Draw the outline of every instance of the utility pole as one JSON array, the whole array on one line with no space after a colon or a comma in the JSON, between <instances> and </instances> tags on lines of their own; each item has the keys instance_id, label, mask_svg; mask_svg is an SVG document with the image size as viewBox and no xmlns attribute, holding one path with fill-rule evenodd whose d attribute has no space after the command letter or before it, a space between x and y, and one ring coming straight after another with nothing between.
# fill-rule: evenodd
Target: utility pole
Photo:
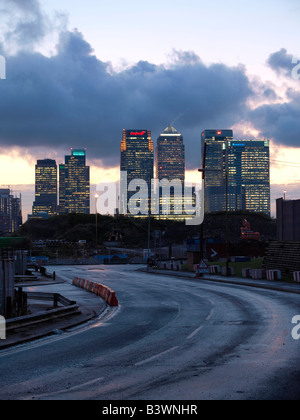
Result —
<instances>
[{"instance_id":1,"label":"utility pole","mask_svg":"<svg viewBox=\"0 0 300 420\"><path fill-rule=\"evenodd\" d=\"M98 246L98 219L97 214L98 216L97 207L97 201L99 197L99 195L97 194L95 194L95 216L96 232L96 252L97 254Z\"/></svg>"},{"instance_id":2,"label":"utility pole","mask_svg":"<svg viewBox=\"0 0 300 420\"><path fill-rule=\"evenodd\" d=\"M151 225L151 220L150 209L150 205L148 205L148 250L147 267L147 271L149 271L150 255L150 241Z\"/></svg>"},{"instance_id":3,"label":"utility pole","mask_svg":"<svg viewBox=\"0 0 300 420\"><path fill-rule=\"evenodd\" d=\"M225 168L225 203L226 207L225 212L226 216L225 217L225 235L226 257L226 276L229 276L229 161L228 144L228 140L226 140L226 145ZM207 170L205 166L206 150L207 145L205 143L203 163L203 168L197 170L202 173L202 179L205 180L206 172L220 172L220 170L208 169ZM200 263L204 256L204 250L203 245L204 235L203 222L200 226ZM205 184L204 187L205 189Z\"/></svg>"},{"instance_id":4,"label":"utility pole","mask_svg":"<svg viewBox=\"0 0 300 420\"><path fill-rule=\"evenodd\" d=\"M226 276L229 276L229 219L229 213L228 215L229 209L229 198L228 194L229 190L229 166L228 145L228 139L226 139L226 149L225 176L225 188L226 192L225 193L226 197L225 201L226 201L226 248Z\"/></svg>"}]
</instances>

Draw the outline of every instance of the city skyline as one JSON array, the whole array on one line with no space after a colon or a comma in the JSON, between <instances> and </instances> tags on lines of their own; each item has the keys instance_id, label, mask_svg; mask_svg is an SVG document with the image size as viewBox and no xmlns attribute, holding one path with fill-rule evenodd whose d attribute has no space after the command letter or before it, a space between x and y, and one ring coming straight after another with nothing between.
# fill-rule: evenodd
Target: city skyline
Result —
<instances>
[{"instance_id":1,"label":"city skyline","mask_svg":"<svg viewBox=\"0 0 300 420\"><path fill-rule=\"evenodd\" d=\"M205 212L225 211L226 196L228 199L228 211L246 210L265 213L270 216L270 161L269 142L265 140L242 140L234 138L232 130L215 129L202 131L201 154L202 158L201 167L205 172ZM151 214L161 217L167 212L168 217L181 219L178 205L184 211L184 205L196 206L183 201L189 184L185 176L185 148L182 134L169 124L158 138L155 146L149 129L123 129L120 144L120 177L115 184L120 184L119 204L115 203L113 210L118 206L120 214L134 214L127 205L132 197L141 187L141 182L146 183L146 187L151 197ZM98 194L90 194L90 167L86 165L86 149L71 149L71 155L65 155L65 163L59 165L59 181L56 160L50 159L38 160L35 166L35 197L30 218L45 218L44 212L50 215L69 213L84 213L89 214ZM152 200L152 183L155 179L157 182L166 181L160 186L159 195L163 194L159 200L159 207ZM140 207L141 214L148 214L148 204L134 204ZM226 176L228 180L228 192L225 192ZM133 188L128 186L136 181ZM168 212L165 206L171 205ZM178 188L182 189L180 194Z\"/></svg>"},{"instance_id":2,"label":"city skyline","mask_svg":"<svg viewBox=\"0 0 300 420\"><path fill-rule=\"evenodd\" d=\"M34 204L34 198L35 194L36 184L28 184L25 189L25 194L22 188L18 189L18 185L14 186L8 185L8 187L12 189L12 193L22 193L22 208L23 220L27 220L27 217L32 213L32 209ZM276 216L276 199L282 197L285 193L286 199L296 199L299 195L298 189L296 195L291 195L289 191L285 189L278 188L277 190L273 190L273 194L271 194L271 216L274 217ZM120 170L121 166L119 165L116 169L115 173L108 171L105 180L109 182L114 182L118 184L120 180ZM94 211L94 206L95 196L97 184L90 182L90 203L91 213L95 212ZM199 182L199 174L197 171L196 177L191 177L189 171L185 171L185 178L187 182ZM236 139L235 137L235 142L247 142L251 140ZM94 168L90 166L90 174L91 180L93 177L93 172ZM157 148L157 144L154 149L153 153L155 156L158 146ZM42 159L41 162L50 160L48 155L48 158ZM154 158L153 165L154 171L156 164L155 159ZM79 149L70 148L72 154L72 150L77 150ZM228 131L232 132L232 130L223 130L223 132ZM59 184L58 182L57 190L59 191ZM256 141L253 138L251 141ZM158 138L163 134L162 132ZM202 165L201 161L199 167ZM206 131L212 131L210 130L203 130ZM183 135L179 133L181 137ZM89 156L87 160L90 160ZM59 203L59 197L58 199L58 205ZM123 132L127 130L123 130ZM60 159L58 156L58 160ZM138 178L138 176L134 178ZM271 190L272 193L272 187Z\"/></svg>"},{"instance_id":3,"label":"city skyline","mask_svg":"<svg viewBox=\"0 0 300 420\"><path fill-rule=\"evenodd\" d=\"M298 38L299 8L296 1L253 2L240 8L235 0L224 3L217 1L211 4L201 1L188 0L185 5L167 0L163 5L154 2L137 6L136 0L128 1L126 6L117 0L118 7L89 0L83 6L67 0L33 1L27 10L17 0L3 5L4 19L0 34L0 54L7 60L6 80L0 80L0 140L3 150L0 156L0 177L2 185L11 185L17 193L22 192L25 209L31 205L33 200L31 189L34 184L33 163L50 155L56 161L69 146L88 148L90 155L92 189L103 177L117 182L119 153L118 148L120 130L125 126L151 127L153 138L157 138L166 124L173 124L184 134L186 153L186 177L195 181L200 161L200 133L208 127L228 127L233 129L239 139L268 139L270 144L272 216L275 209L275 201L286 189L288 198L298 198L300 157L299 136L299 104L300 86ZM139 27L145 17L151 17L153 31L142 31L138 40L133 29ZM245 26L244 21L255 22L255 26ZM180 23L181 31L176 31L174 22ZM126 25L127 17L135 25ZM220 39L220 30L225 23L225 28ZM281 28L280 37L277 28Z\"/></svg>"}]
</instances>

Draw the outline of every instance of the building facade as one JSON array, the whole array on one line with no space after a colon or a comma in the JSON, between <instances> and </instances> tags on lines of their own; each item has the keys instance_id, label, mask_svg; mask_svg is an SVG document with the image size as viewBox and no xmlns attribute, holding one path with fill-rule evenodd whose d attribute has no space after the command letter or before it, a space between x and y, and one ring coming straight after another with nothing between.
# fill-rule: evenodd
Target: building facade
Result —
<instances>
[{"instance_id":1,"label":"building facade","mask_svg":"<svg viewBox=\"0 0 300 420\"><path fill-rule=\"evenodd\" d=\"M90 214L90 168L86 164L86 149L71 149L71 155L65 156L65 163L59 165L59 214L72 213L77 213Z\"/></svg>"},{"instance_id":2,"label":"building facade","mask_svg":"<svg viewBox=\"0 0 300 420\"><path fill-rule=\"evenodd\" d=\"M165 195L161 186L159 189L159 214L160 218L177 219L179 220L185 218L184 213L184 192L185 170L185 147L183 141L183 136L173 127L170 124L160 135L157 139L157 143L155 157L155 176L158 181L167 180L170 184L168 194ZM168 207L164 200L169 201L169 214L164 214L164 209ZM174 181L180 181L181 185L180 191L176 192L176 188L180 189Z\"/></svg>"},{"instance_id":3,"label":"building facade","mask_svg":"<svg viewBox=\"0 0 300 420\"><path fill-rule=\"evenodd\" d=\"M280 241L296 241L300 242L300 199L296 200L286 200L282 198L276 199L276 209L277 231L277 239Z\"/></svg>"},{"instance_id":4,"label":"building facade","mask_svg":"<svg viewBox=\"0 0 300 420\"><path fill-rule=\"evenodd\" d=\"M146 129L139 130L135 129L124 129L121 143L120 158L121 181L120 186L120 212L124 214L130 213L135 215L148 214L150 204L151 184L154 174L154 146L151 137L151 131ZM147 197L143 196L136 204L134 213L128 206L129 200L138 192L139 188L135 188L134 181L142 180L147 188Z\"/></svg>"},{"instance_id":5,"label":"building facade","mask_svg":"<svg viewBox=\"0 0 300 420\"><path fill-rule=\"evenodd\" d=\"M228 211L245 210L264 213L270 216L270 171L269 142L266 140L234 140L232 130L205 130L202 134L202 166L205 171L205 212L225 211L227 206Z\"/></svg>"},{"instance_id":6,"label":"building facade","mask_svg":"<svg viewBox=\"0 0 300 420\"><path fill-rule=\"evenodd\" d=\"M0 189L0 236L6 235L15 232L22 224L21 196L20 197L16 197L12 194L10 189Z\"/></svg>"},{"instance_id":7,"label":"building facade","mask_svg":"<svg viewBox=\"0 0 300 420\"><path fill-rule=\"evenodd\" d=\"M34 217L38 216L41 213L47 213L49 217L58 213L57 198L57 183L58 179L57 174L57 165L55 160L47 159L44 160L38 160L35 169L35 200L33 204L32 215Z\"/></svg>"},{"instance_id":8,"label":"building facade","mask_svg":"<svg viewBox=\"0 0 300 420\"><path fill-rule=\"evenodd\" d=\"M170 181L174 179L179 179L183 184L185 177L185 147L183 141L183 136L173 127L170 124L160 135L157 140L156 155L155 163L156 173L156 178L159 180L163 179L167 179Z\"/></svg>"}]
</instances>

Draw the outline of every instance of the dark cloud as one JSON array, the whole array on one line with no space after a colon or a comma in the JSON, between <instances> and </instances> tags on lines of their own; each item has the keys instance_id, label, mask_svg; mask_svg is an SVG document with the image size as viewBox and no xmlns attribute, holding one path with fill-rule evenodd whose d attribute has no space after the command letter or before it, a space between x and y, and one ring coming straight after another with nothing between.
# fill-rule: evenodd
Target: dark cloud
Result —
<instances>
[{"instance_id":1,"label":"dark cloud","mask_svg":"<svg viewBox=\"0 0 300 420\"><path fill-rule=\"evenodd\" d=\"M277 74L283 74L287 75L291 78L291 73L294 66L293 61L293 55L289 54L285 48L282 48L282 49L274 53L270 54L270 55L267 61L268 66L274 70Z\"/></svg>"},{"instance_id":2,"label":"dark cloud","mask_svg":"<svg viewBox=\"0 0 300 420\"><path fill-rule=\"evenodd\" d=\"M0 144L6 148L15 146L35 150L42 148L62 151L62 155L72 147L87 147L89 158L100 159L105 166L118 165L120 142L123 128L151 128L154 141L169 123L173 122L178 130L182 132L186 146L187 169L198 167L200 160L200 137L202 130L209 128L230 128L244 121L253 125L263 137L273 138L279 144L299 146L299 94L288 90L286 103L273 104L278 98L274 86L270 83L263 83L258 79L250 81L243 66L230 67L223 64L205 65L199 56L191 51L172 51L167 65L156 65L145 61L141 61L119 72L115 72L110 63L103 62L94 55L92 47L78 30L63 30L63 16L57 14L60 34L55 54L51 57L35 52L33 45L44 37L55 26L42 11L38 0L13 0L6 2L0 1L0 9L7 23L4 38L19 45L15 54L6 53L7 69L7 79L0 82ZM291 71L292 57L284 48L268 57L268 65L279 73ZM257 99L265 105L250 108L249 102L254 103ZM2 38L0 53L8 50Z\"/></svg>"},{"instance_id":3,"label":"dark cloud","mask_svg":"<svg viewBox=\"0 0 300 420\"><path fill-rule=\"evenodd\" d=\"M46 15L42 9L40 0L0 0L0 14L1 16L0 31L1 36L0 41L8 54L12 51L17 51L26 49L31 50L42 41L49 34L66 28L67 22L67 14L60 12L55 12L52 17Z\"/></svg>"},{"instance_id":4,"label":"dark cloud","mask_svg":"<svg viewBox=\"0 0 300 420\"><path fill-rule=\"evenodd\" d=\"M267 88L263 91L263 93L264 97L269 100L273 100L273 101L277 99L277 95L275 91L273 90L275 89Z\"/></svg>"},{"instance_id":5,"label":"dark cloud","mask_svg":"<svg viewBox=\"0 0 300 420\"><path fill-rule=\"evenodd\" d=\"M44 15L42 11L38 0L11 0L7 1L1 1L0 6L1 14L3 17L5 30L4 31L4 37L3 42L10 47L13 43L19 47L31 47L45 37L49 28L49 22L47 16Z\"/></svg>"},{"instance_id":6,"label":"dark cloud","mask_svg":"<svg viewBox=\"0 0 300 420\"><path fill-rule=\"evenodd\" d=\"M299 147L300 143L300 121L299 117L300 113L300 94L294 94L290 102L267 105L261 106L257 108L249 113L249 120L253 123L256 128L260 130L261 136L274 139L279 144L294 147Z\"/></svg>"},{"instance_id":7,"label":"dark cloud","mask_svg":"<svg viewBox=\"0 0 300 420\"><path fill-rule=\"evenodd\" d=\"M145 61L141 61L133 66L118 73L114 72L109 63L105 63L96 58L90 45L77 30L61 33L56 55L48 57L38 53L20 52L15 56L7 57L7 80L1 85L0 108L0 141L3 146L45 146L67 148L71 146L86 146L91 157L104 159L107 164L118 163L122 128L151 128L154 140L172 120L179 115L177 126L184 134L187 145L187 158L196 165L193 150L199 147L200 131L209 126L229 127L238 122L247 109L246 103L253 91L242 67L230 67L220 64L206 66L190 53L177 55L176 60L167 67L155 65ZM179 56L184 57L181 63Z\"/></svg>"},{"instance_id":8,"label":"dark cloud","mask_svg":"<svg viewBox=\"0 0 300 420\"><path fill-rule=\"evenodd\" d=\"M286 99L279 98L274 90L271 86L266 86L264 93L264 97L270 102L257 107L249 112L247 118L256 129L260 131L260 136L272 139L278 144L294 147L299 147L300 143L300 97L299 88L297 88L298 79L293 89L287 86L284 93ZM270 55L266 63L279 75L285 76L287 81L293 82L293 68L295 67L296 57L288 53L286 49L282 49Z\"/></svg>"}]
</instances>

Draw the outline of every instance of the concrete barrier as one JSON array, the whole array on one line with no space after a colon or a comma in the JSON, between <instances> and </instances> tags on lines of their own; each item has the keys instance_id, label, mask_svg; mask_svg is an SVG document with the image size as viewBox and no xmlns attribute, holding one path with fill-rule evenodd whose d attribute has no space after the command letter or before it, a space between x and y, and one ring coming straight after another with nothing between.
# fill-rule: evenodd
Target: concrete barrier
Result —
<instances>
[{"instance_id":1,"label":"concrete barrier","mask_svg":"<svg viewBox=\"0 0 300 420\"><path fill-rule=\"evenodd\" d=\"M53 309L35 314L22 316L20 317L8 319L6 322L6 331L10 331L20 327L25 327L34 325L43 322L63 317L63 318L70 315L80 314L80 310L78 304L74 304L67 306Z\"/></svg>"},{"instance_id":2,"label":"concrete barrier","mask_svg":"<svg viewBox=\"0 0 300 420\"><path fill-rule=\"evenodd\" d=\"M251 278L252 276L252 269L248 268L243 268L242 271L242 277L245 278Z\"/></svg>"},{"instance_id":3,"label":"concrete barrier","mask_svg":"<svg viewBox=\"0 0 300 420\"><path fill-rule=\"evenodd\" d=\"M228 267L228 274L232 276L233 274L234 276L234 268L232 267ZM227 275L227 267L225 266L223 267L222 268L222 275L225 276Z\"/></svg>"},{"instance_id":4,"label":"concrete barrier","mask_svg":"<svg viewBox=\"0 0 300 420\"><path fill-rule=\"evenodd\" d=\"M265 270L261 269L253 269L252 272L252 279L264 279L266 277L266 273Z\"/></svg>"},{"instance_id":5,"label":"concrete barrier","mask_svg":"<svg viewBox=\"0 0 300 420\"><path fill-rule=\"evenodd\" d=\"M267 270L266 273L267 280L273 281L276 280L281 280L282 276L281 275L281 271L279 270Z\"/></svg>"},{"instance_id":6,"label":"concrete barrier","mask_svg":"<svg viewBox=\"0 0 300 420\"><path fill-rule=\"evenodd\" d=\"M293 273L293 277L295 282L300 283L300 271L295 272Z\"/></svg>"},{"instance_id":7,"label":"concrete barrier","mask_svg":"<svg viewBox=\"0 0 300 420\"><path fill-rule=\"evenodd\" d=\"M211 265L213 266L209 266L209 273L212 274L219 274L221 271L221 269L219 265Z\"/></svg>"},{"instance_id":8,"label":"concrete barrier","mask_svg":"<svg viewBox=\"0 0 300 420\"><path fill-rule=\"evenodd\" d=\"M118 306L118 301L116 297L115 292L108 287L102 284L83 279L78 279L77 277L73 279L72 284L78 287L84 288L86 290L90 292L95 294L103 299L108 305L113 306Z\"/></svg>"},{"instance_id":9,"label":"concrete barrier","mask_svg":"<svg viewBox=\"0 0 300 420\"><path fill-rule=\"evenodd\" d=\"M116 297L115 292L110 289L109 290L109 294L107 303L111 306L118 306L118 301Z\"/></svg>"}]
</instances>

